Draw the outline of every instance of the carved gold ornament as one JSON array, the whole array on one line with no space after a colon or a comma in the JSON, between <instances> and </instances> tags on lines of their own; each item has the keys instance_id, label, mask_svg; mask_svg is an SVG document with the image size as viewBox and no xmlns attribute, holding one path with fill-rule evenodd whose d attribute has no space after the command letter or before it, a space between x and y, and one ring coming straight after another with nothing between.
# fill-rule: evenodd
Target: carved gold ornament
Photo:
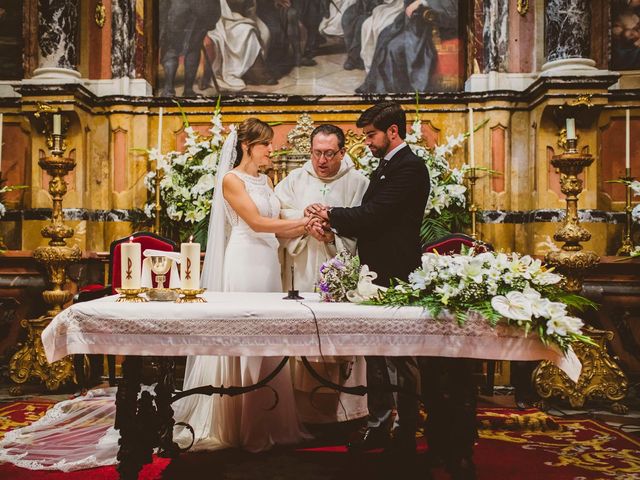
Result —
<instances>
[{"instance_id":1,"label":"carved gold ornament","mask_svg":"<svg viewBox=\"0 0 640 480\"><path fill-rule=\"evenodd\" d=\"M314 128L313 121L309 114L305 113L299 116L296 126L287 134L288 143L291 145L292 153L302 155L310 155L311 150L310 139L311 134Z\"/></svg>"},{"instance_id":2,"label":"carved gold ornament","mask_svg":"<svg viewBox=\"0 0 640 480\"><path fill-rule=\"evenodd\" d=\"M520 15L525 16L527 13L529 9L529 1L527 0L518 0L517 3L517 10Z\"/></svg>"},{"instance_id":3,"label":"carved gold ornament","mask_svg":"<svg viewBox=\"0 0 640 480\"><path fill-rule=\"evenodd\" d=\"M362 165L360 164L359 159L363 157L365 152L366 146L364 142L365 138L365 134L359 134L355 133L351 128L346 133L345 138L345 142L346 152L350 157L354 163L356 169L361 169Z\"/></svg>"},{"instance_id":4,"label":"carved gold ornament","mask_svg":"<svg viewBox=\"0 0 640 480\"><path fill-rule=\"evenodd\" d=\"M98 27L103 28L105 24L106 20L106 9L104 5L101 0L99 0L96 5L94 15L95 22Z\"/></svg>"},{"instance_id":5,"label":"carved gold ornament","mask_svg":"<svg viewBox=\"0 0 640 480\"><path fill-rule=\"evenodd\" d=\"M568 400L573 409L582 407L587 399L594 398L612 401L611 409L617 413L627 413L627 406L617 403L626 396L628 388L628 382L625 375L619 366L611 359L606 350L606 341L612 340L614 333L586 327L585 332L595 341L596 345L591 345L581 342L574 342L574 349L582 365L582 370L577 383L569 379L565 373L552 363L544 360L533 372L533 380L537 392L544 400L556 396Z\"/></svg>"},{"instance_id":6,"label":"carved gold ornament","mask_svg":"<svg viewBox=\"0 0 640 480\"><path fill-rule=\"evenodd\" d=\"M37 319L25 319L21 320L21 326L27 330L27 340L13 356L9 364L11 380L17 384L10 388L10 394L17 395L22 393L21 384L25 383L29 378L36 378L45 383L46 387L51 391L56 390L73 375L73 365L70 355L50 365L47 361L41 339L42 332L50 322L51 317L42 317Z\"/></svg>"}]
</instances>

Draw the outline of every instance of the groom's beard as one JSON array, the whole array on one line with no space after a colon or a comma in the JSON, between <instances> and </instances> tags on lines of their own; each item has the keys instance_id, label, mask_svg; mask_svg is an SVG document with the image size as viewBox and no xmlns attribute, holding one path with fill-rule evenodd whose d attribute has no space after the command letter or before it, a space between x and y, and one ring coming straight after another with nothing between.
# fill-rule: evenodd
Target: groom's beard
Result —
<instances>
[{"instance_id":1,"label":"groom's beard","mask_svg":"<svg viewBox=\"0 0 640 480\"><path fill-rule=\"evenodd\" d=\"M379 159L383 159L388 152L390 148L390 141L385 135L383 144L378 148L378 147L371 145L370 144L369 148L374 156L375 157Z\"/></svg>"}]
</instances>

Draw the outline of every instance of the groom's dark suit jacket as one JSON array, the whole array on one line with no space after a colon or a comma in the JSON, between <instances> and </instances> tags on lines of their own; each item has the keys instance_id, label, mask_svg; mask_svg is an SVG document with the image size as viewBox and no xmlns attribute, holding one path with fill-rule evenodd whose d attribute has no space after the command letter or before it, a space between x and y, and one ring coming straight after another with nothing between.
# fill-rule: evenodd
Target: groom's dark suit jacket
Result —
<instances>
[{"instance_id":1,"label":"groom's dark suit jacket","mask_svg":"<svg viewBox=\"0 0 640 480\"><path fill-rule=\"evenodd\" d=\"M384 165L375 170L371 177L370 185L365 193L361 206L348 208L332 208L329 213L330 224L341 236L356 237L359 256L362 264L367 265L379 275L374 283L387 287L391 278L407 280L409 273L419 266L421 255L420 228L430 189L429 173L423 159L416 156L407 145L400 150Z\"/></svg>"}]
</instances>

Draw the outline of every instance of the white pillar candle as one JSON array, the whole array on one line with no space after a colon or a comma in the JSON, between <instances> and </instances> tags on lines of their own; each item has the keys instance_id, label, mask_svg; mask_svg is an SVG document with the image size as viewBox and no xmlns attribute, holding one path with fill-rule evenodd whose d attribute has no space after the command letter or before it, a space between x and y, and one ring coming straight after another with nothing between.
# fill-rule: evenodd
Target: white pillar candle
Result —
<instances>
[{"instance_id":1,"label":"white pillar candle","mask_svg":"<svg viewBox=\"0 0 640 480\"><path fill-rule=\"evenodd\" d=\"M566 121L566 134L567 140L576 139L575 124L575 119L573 118L567 118Z\"/></svg>"},{"instance_id":2,"label":"white pillar candle","mask_svg":"<svg viewBox=\"0 0 640 480\"><path fill-rule=\"evenodd\" d=\"M158 153L161 153L162 149L162 139L163 117L163 107L159 107L159 122L158 126L157 145Z\"/></svg>"},{"instance_id":3,"label":"white pillar candle","mask_svg":"<svg viewBox=\"0 0 640 480\"><path fill-rule=\"evenodd\" d=\"M630 110L626 108L625 114L626 118L625 129L625 165L626 169L630 170Z\"/></svg>"},{"instance_id":4,"label":"white pillar candle","mask_svg":"<svg viewBox=\"0 0 640 480\"><path fill-rule=\"evenodd\" d=\"M195 290L200 288L200 244L193 242L191 236L188 242L181 243L181 288L185 290Z\"/></svg>"},{"instance_id":5,"label":"white pillar candle","mask_svg":"<svg viewBox=\"0 0 640 480\"><path fill-rule=\"evenodd\" d=\"M469 129L470 133L469 142L469 153L470 159L469 163L471 168L475 168L474 135L474 127L473 110L470 106L469 111Z\"/></svg>"},{"instance_id":6,"label":"white pillar candle","mask_svg":"<svg viewBox=\"0 0 640 480\"><path fill-rule=\"evenodd\" d=\"M61 115L59 114L54 114L53 117L53 134L56 135L60 135L61 133Z\"/></svg>"},{"instance_id":7,"label":"white pillar candle","mask_svg":"<svg viewBox=\"0 0 640 480\"><path fill-rule=\"evenodd\" d=\"M129 242L124 242L120 244L121 248L120 252L121 260L121 288L126 289L139 289L141 286L141 244L133 242L133 237L130 237Z\"/></svg>"}]
</instances>

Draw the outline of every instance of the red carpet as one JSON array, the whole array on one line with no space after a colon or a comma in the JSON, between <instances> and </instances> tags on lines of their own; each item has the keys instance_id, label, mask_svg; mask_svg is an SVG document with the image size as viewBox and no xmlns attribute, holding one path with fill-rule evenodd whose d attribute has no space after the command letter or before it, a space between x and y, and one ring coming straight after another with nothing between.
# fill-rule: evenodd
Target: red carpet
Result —
<instances>
[{"instance_id":1,"label":"red carpet","mask_svg":"<svg viewBox=\"0 0 640 480\"><path fill-rule=\"evenodd\" d=\"M480 433L481 437L476 447L474 457L480 479L500 480L504 479L531 480L640 479L640 439L626 435L599 422L586 419L557 419L535 410L520 412L501 408L479 410ZM342 444L327 442L296 449L278 449L262 454L253 454L232 450L209 453L191 453L172 461L157 457L141 471L140 479L165 479L202 478L205 471L207 479L250 479L307 480L359 478L399 480L394 461L383 454L366 454L360 457L349 456ZM10 464L0 464L0 479L53 480L118 479L115 466L65 473L50 471L34 471L18 468ZM42 415L52 403L35 400L30 402L18 401L0 406L0 435L9 430L30 423ZM449 478L441 468L434 473L438 480ZM417 471L407 478L422 478L418 470L422 455L418 455ZM418 440L420 453L427 449L421 436Z\"/></svg>"}]
</instances>

